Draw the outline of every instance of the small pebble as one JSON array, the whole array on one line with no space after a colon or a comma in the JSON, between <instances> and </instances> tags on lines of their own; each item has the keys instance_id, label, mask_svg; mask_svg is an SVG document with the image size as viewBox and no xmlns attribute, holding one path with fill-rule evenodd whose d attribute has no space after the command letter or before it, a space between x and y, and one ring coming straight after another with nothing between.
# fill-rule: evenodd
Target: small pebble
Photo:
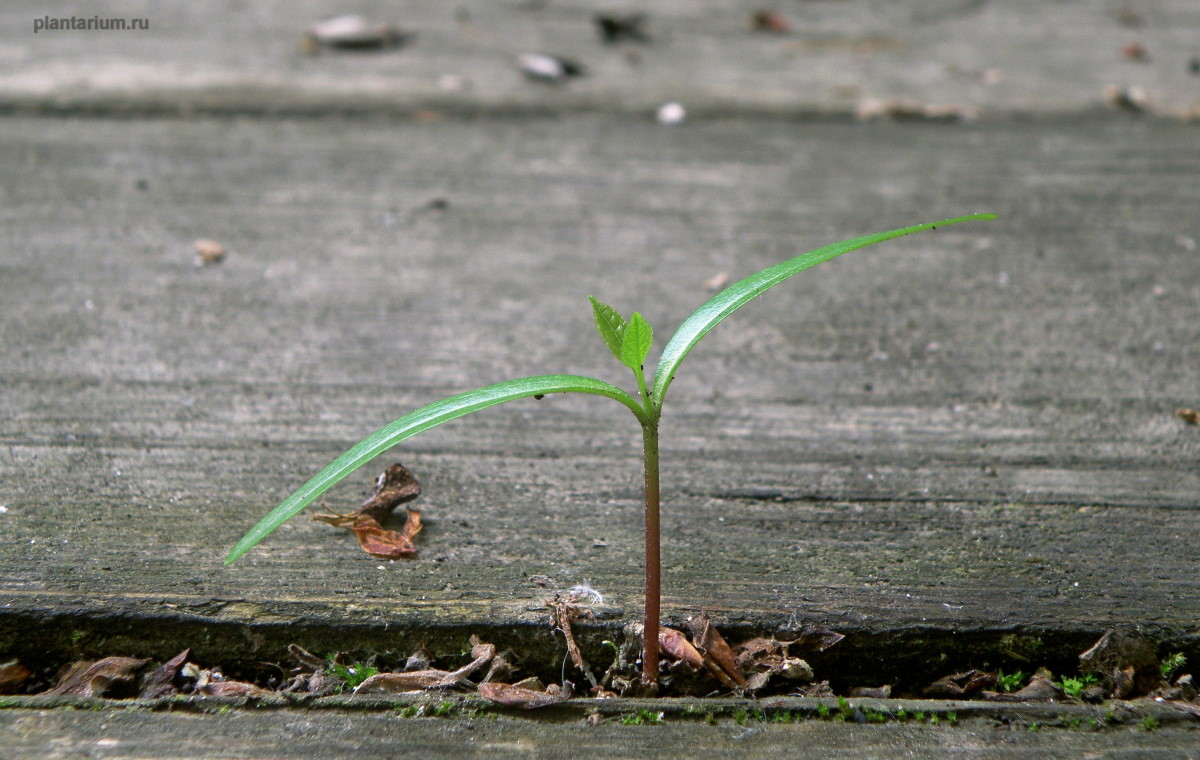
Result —
<instances>
[{"instance_id":1,"label":"small pebble","mask_svg":"<svg viewBox=\"0 0 1200 760\"><path fill-rule=\"evenodd\" d=\"M663 105L657 110L656 117L658 122L665 125L677 125L683 123L686 118L686 111L682 105L676 102L671 102Z\"/></svg>"},{"instance_id":2,"label":"small pebble","mask_svg":"<svg viewBox=\"0 0 1200 760\"><path fill-rule=\"evenodd\" d=\"M194 242L194 246L197 256L197 266L218 264L224 259L227 250L219 243L215 241L207 239L199 239Z\"/></svg>"}]
</instances>

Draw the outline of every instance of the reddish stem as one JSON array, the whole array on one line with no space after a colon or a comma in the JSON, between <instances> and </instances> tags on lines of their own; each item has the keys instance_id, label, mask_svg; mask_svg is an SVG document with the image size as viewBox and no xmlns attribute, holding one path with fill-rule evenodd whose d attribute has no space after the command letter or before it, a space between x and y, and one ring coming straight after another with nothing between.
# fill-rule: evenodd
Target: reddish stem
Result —
<instances>
[{"instance_id":1,"label":"reddish stem","mask_svg":"<svg viewBox=\"0 0 1200 760\"><path fill-rule=\"evenodd\" d=\"M642 682L645 688L656 691L659 669L659 646L660 590L661 583L660 560L659 511L660 504L657 418L643 425L645 485L645 592L643 637Z\"/></svg>"}]
</instances>

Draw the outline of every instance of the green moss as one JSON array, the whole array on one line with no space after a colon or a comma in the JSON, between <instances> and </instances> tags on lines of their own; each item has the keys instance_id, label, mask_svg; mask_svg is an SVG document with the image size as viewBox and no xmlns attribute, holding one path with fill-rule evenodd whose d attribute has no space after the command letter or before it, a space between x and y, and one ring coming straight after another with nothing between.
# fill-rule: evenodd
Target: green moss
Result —
<instances>
[{"instance_id":1,"label":"green moss","mask_svg":"<svg viewBox=\"0 0 1200 760\"><path fill-rule=\"evenodd\" d=\"M1009 657L1025 662L1030 662L1036 660L1044 648L1044 644L1039 637L1017 634L1009 634L1001 637L999 649L1002 653Z\"/></svg>"}]
</instances>

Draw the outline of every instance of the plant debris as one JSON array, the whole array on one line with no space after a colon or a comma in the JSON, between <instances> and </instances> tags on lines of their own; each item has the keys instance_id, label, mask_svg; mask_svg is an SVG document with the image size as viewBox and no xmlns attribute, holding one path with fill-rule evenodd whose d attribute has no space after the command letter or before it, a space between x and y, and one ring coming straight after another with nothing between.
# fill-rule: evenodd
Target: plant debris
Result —
<instances>
[{"instance_id":1,"label":"plant debris","mask_svg":"<svg viewBox=\"0 0 1200 760\"><path fill-rule=\"evenodd\" d=\"M531 80L549 83L560 83L570 78L583 76L587 70L582 64L574 60L558 56L534 53L527 53L518 56L516 60L517 67Z\"/></svg>"},{"instance_id":2,"label":"plant debris","mask_svg":"<svg viewBox=\"0 0 1200 760\"><path fill-rule=\"evenodd\" d=\"M739 690L747 685L746 678L737 666L733 652L726 641L712 624L706 612L688 620L688 627L692 634L692 644L703 658L705 667L712 676L731 689Z\"/></svg>"},{"instance_id":3,"label":"plant debris","mask_svg":"<svg viewBox=\"0 0 1200 760\"><path fill-rule=\"evenodd\" d=\"M185 649L180 653L143 678L138 696L142 698L154 698L173 695L178 692L174 684L179 675L181 669L185 664L190 653L190 649Z\"/></svg>"},{"instance_id":4,"label":"plant debris","mask_svg":"<svg viewBox=\"0 0 1200 760\"><path fill-rule=\"evenodd\" d=\"M535 709L563 702L573 696L573 688L571 682L565 682L562 688L552 683L543 691L527 688L518 684L492 683L481 683L478 687L479 694L489 700L505 706L518 707L526 709Z\"/></svg>"},{"instance_id":5,"label":"plant debris","mask_svg":"<svg viewBox=\"0 0 1200 760\"><path fill-rule=\"evenodd\" d=\"M17 693L33 672L15 660L0 664L0 694L10 694Z\"/></svg>"},{"instance_id":6,"label":"plant debris","mask_svg":"<svg viewBox=\"0 0 1200 760\"><path fill-rule=\"evenodd\" d=\"M1054 683L1052 674L1046 668L1042 668L1033 674L1026 686L1019 690L1011 693L988 691L982 691L979 695L988 701L999 702L1040 702L1057 701L1064 698L1065 693L1061 687Z\"/></svg>"},{"instance_id":7,"label":"plant debris","mask_svg":"<svg viewBox=\"0 0 1200 760\"><path fill-rule=\"evenodd\" d=\"M91 697L103 697L115 691L127 690L134 682L137 672L151 660L127 657L113 656L94 662L77 662L65 667L59 674L56 685L46 693L52 695Z\"/></svg>"},{"instance_id":8,"label":"plant debris","mask_svg":"<svg viewBox=\"0 0 1200 760\"><path fill-rule=\"evenodd\" d=\"M1163 676L1155 650L1148 641L1135 633L1123 631L1109 631L1104 634L1093 647L1080 655L1080 670L1086 674L1093 674L1099 678L1106 694L1115 698L1146 695L1164 686Z\"/></svg>"},{"instance_id":9,"label":"plant debris","mask_svg":"<svg viewBox=\"0 0 1200 760\"><path fill-rule=\"evenodd\" d=\"M557 594L553 599L547 601L546 605L551 611L550 619L552 627L562 632L565 638L568 654L572 662L585 676L594 689L599 689L599 683L584 660L572 631L572 624L580 615L585 613L591 617L591 610L584 610L576 603L580 598L581 594L575 593L562 600Z\"/></svg>"},{"instance_id":10,"label":"plant debris","mask_svg":"<svg viewBox=\"0 0 1200 760\"><path fill-rule=\"evenodd\" d=\"M304 49L309 52L315 52L322 48L359 51L388 49L403 46L414 39L415 35L390 25L370 22L360 15L348 14L326 19L311 25L305 33Z\"/></svg>"},{"instance_id":11,"label":"plant debris","mask_svg":"<svg viewBox=\"0 0 1200 760\"><path fill-rule=\"evenodd\" d=\"M391 514L396 507L417 498L421 492L419 483L409 470L397 461L377 477L374 495L364 501L360 510L349 514L316 514L311 519L340 527L346 527L355 533L363 550L372 556L383 559L414 558L419 554L412 540L420 531L422 526L420 510L408 508L405 524L400 532L385 529L382 524Z\"/></svg>"},{"instance_id":12,"label":"plant debris","mask_svg":"<svg viewBox=\"0 0 1200 760\"><path fill-rule=\"evenodd\" d=\"M945 698L962 698L982 689L998 685L998 678L993 674L972 669L972 670L940 678L925 688L923 693L927 696Z\"/></svg>"},{"instance_id":13,"label":"plant debris","mask_svg":"<svg viewBox=\"0 0 1200 760\"><path fill-rule=\"evenodd\" d=\"M782 14L777 11L769 9L761 9L756 11L750 16L748 24L751 30L757 32L784 35L791 31L790 23Z\"/></svg>"},{"instance_id":14,"label":"plant debris","mask_svg":"<svg viewBox=\"0 0 1200 760\"><path fill-rule=\"evenodd\" d=\"M643 12L623 15L615 14L597 14L593 18L602 41L607 44L614 44L624 41L646 43L650 41L650 37L644 29L647 17Z\"/></svg>"},{"instance_id":15,"label":"plant debris","mask_svg":"<svg viewBox=\"0 0 1200 760\"><path fill-rule=\"evenodd\" d=\"M226 249L222 244L216 241L208 239L198 239L192 244L196 253L196 266L205 266L218 264L223 261L226 255Z\"/></svg>"},{"instance_id":16,"label":"plant debris","mask_svg":"<svg viewBox=\"0 0 1200 760\"><path fill-rule=\"evenodd\" d=\"M1190 408L1180 408L1176 410L1176 415L1187 424L1194 425L1200 424L1200 411Z\"/></svg>"},{"instance_id":17,"label":"plant debris","mask_svg":"<svg viewBox=\"0 0 1200 760\"><path fill-rule=\"evenodd\" d=\"M704 668L704 658L682 632L668 627L660 627L659 634L659 642L660 652L680 664L689 668L694 671L698 671Z\"/></svg>"},{"instance_id":18,"label":"plant debris","mask_svg":"<svg viewBox=\"0 0 1200 760\"><path fill-rule=\"evenodd\" d=\"M461 684L469 684L467 677L487 664L496 656L496 647L492 644L484 643L473 635L471 639L473 661L454 671L430 669L396 673L380 673L364 680L354 691L358 693L399 693L448 688Z\"/></svg>"},{"instance_id":19,"label":"plant debris","mask_svg":"<svg viewBox=\"0 0 1200 760\"><path fill-rule=\"evenodd\" d=\"M811 682L814 676L813 668L804 660L789 655L789 649L793 642L784 642L771 638L758 637L742 643L735 648L735 663L742 673L748 674L746 686L747 691L756 692L765 687L771 678L780 676L797 683Z\"/></svg>"}]
</instances>

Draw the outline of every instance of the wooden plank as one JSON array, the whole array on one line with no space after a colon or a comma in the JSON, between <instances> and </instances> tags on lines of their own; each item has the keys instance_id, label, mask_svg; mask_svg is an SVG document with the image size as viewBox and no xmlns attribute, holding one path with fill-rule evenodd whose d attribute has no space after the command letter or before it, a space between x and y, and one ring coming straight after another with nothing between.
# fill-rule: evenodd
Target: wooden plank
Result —
<instances>
[{"instance_id":1,"label":"wooden plank","mask_svg":"<svg viewBox=\"0 0 1200 760\"><path fill-rule=\"evenodd\" d=\"M814 2L779 6L792 28L786 36L751 32L746 26L755 5L721 0L655 3L646 21L647 44L604 45L592 20L598 7L582 0L524 3L412 1L400 8L374 2L354 7L374 22L396 25L417 35L409 46L373 52L307 54L301 47L305 28L320 19L348 12L345 6L321 0L265 0L240 7L207 2L154 7L126 0L109 0L80 19L146 19L149 30L35 31L36 21L72 17L72 12L25 0L11 0L0 7L0 41L5 51L0 108L45 112L325 114L332 112L556 113L564 109L649 114L668 101L681 101L694 116L753 112L778 114L877 111L886 100L905 99L907 113L1010 114L1077 113L1105 109L1107 87L1123 88L1148 110L1180 116L1197 108L1194 76L1189 71L1200 14L1191 0L1122 5L1073 0L1038 5L960 0L907 0L885 3ZM575 58L589 74L558 87L525 80L514 63L517 55L543 52Z\"/></svg>"},{"instance_id":2,"label":"wooden plank","mask_svg":"<svg viewBox=\"0 0 1200 760\"><path fill-rule=\"evenodd\" d=\"M817 623L880 638L899 631L1061 632L1071 643L1116 624L1140 624L1161 640L1188 645L1196 631L1199 430L1175 416L1176 407L1198 406L1195 349L1200 333L1198 170L1192 127L1164 122L1078 120L998 125L850 125L728 119L669 130L609 116L487 123L6 120L0 162L5 167L0 346L1 652L126 649L170 656L186 630L200 657L277 652L291 635L402 647L428 630L544 626L543 599L585 581L606 595L612 626L636 618L641 594L638 441L635 421L606 399L553 398L508 405L421 435L329 495L328 507L349 510L385 463L401 458L426 485L421 560L379 563L331 527L295 519L233 568L221 567L224 551L274 504L362 435L416 406L476 385L527 374L566 370L626 382L591 329L587 293L649 317L660 341L707 295L703 283L721 271L735 277L832 240L955 214L994 210L1001 220L940 230L847 256L796 279L722 325L689 358L671 391L663 427L666 616L673 621L706 607L728 624L771 630ZM219 239L230 253L218 266L195 266L192 240Z\"/></svg>"}]
</instances>

